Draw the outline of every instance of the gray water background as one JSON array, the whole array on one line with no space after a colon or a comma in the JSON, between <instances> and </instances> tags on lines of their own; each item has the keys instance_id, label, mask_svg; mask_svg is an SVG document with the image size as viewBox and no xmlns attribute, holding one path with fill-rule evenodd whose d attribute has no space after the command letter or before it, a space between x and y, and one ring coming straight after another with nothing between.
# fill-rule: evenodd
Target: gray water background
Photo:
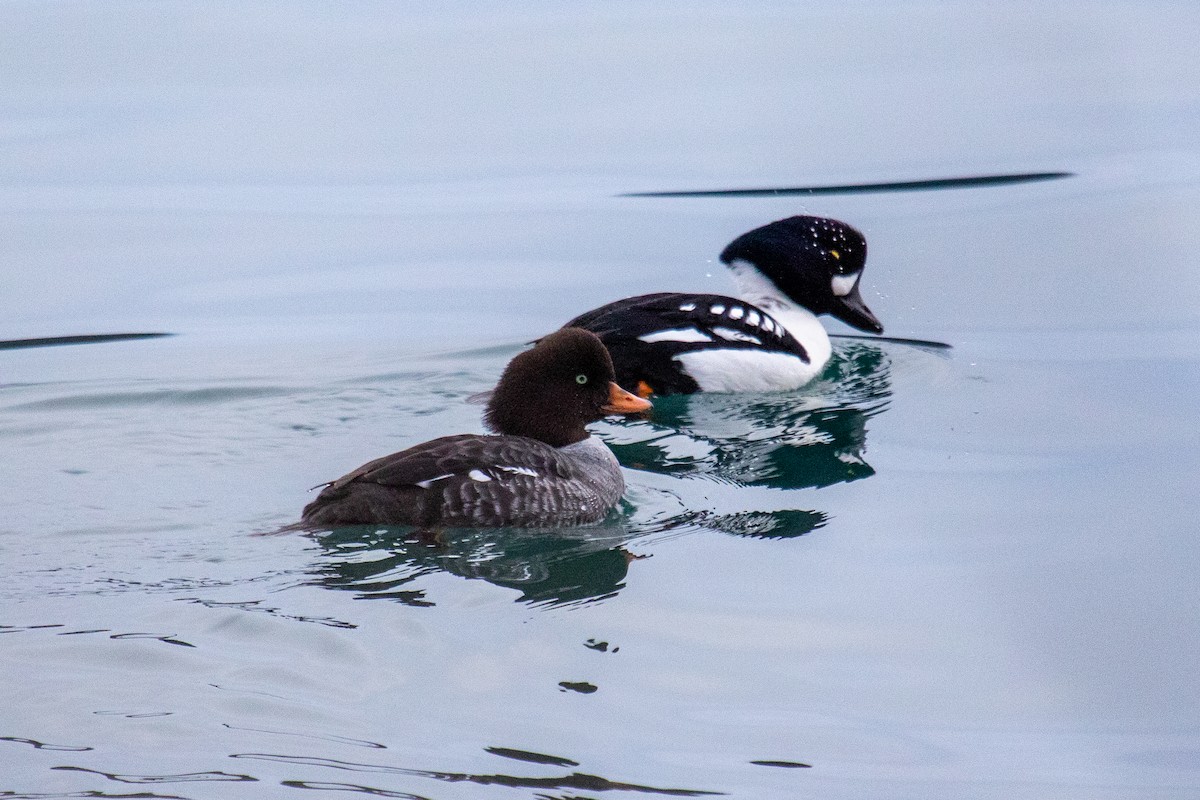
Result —
<instances>
[{"instance_id":1,"label":"gray water background","mask_svg":"<svg viewBox=\"0 0 1200 800\"><path fill-rule=\"evenodd\" d=\"M1200 704L1196 524L1200 215L1200 13L1189 3L486 4L436 10L398 3L11 3L0 5L0 338L168 330L171 339L0 352L0 791L4 796L275 797L621 797L687 790L750 798L1192 798L1200 788ZM951 352L843 342L824 381L798 394L667 400L650 420L597 425L627 466L628 502L610 525L556 535L465 533L435 553L369 529L326 537L263 535L296 518L312 487L371 458L437 435L481 429L469 395L487 388L522 344L603 301L654 290L732 290L715 254L740 232L795 212L831 215L862 228L871 244L863 294L893 335L948 341ZM863 183L1041 171L1074 172L1060 181L942 191L744 198L624 198L622 192Z\"/></svg>"}]
</instances>

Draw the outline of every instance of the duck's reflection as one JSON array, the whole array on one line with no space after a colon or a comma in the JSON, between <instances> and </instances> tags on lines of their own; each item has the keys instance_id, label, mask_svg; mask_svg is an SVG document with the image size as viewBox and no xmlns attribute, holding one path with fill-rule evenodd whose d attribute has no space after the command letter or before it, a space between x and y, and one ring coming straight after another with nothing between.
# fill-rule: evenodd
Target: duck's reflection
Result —
<instances>
[{"instance_id":1,"label":"duck's reflection","mask_svg":"<svg viewBox=\"0 0 1200 800\"><path fill-rule=\"evenodd\" d=\"M605 431L608 442L623 464L632 468L667 474L709 477L741 485L793 489L826 486L868 477L875 472L865 459L867 420L886 409L890 394L890 364L885 353L874 345L852 342L841 344L819 382L801 392L750 395L700 394L668 397L656 400L650 421L624 428L610 427Z\"/></svg>"},{"instance_id":2,"label":"duck's reflection","mask_svg":"<svg viewBox=\"0 0 1200 800\"><path fill-rule=\"evenodd\" d=\"M408 528L356 526L315 534L324 551L313 573L321 586L355 592L361 599L386 599L418 607L436 604L419 583L423 576L443 572L517 590L516 602L547 606L594 602L612 597L624 588L630 565L641 557L624 547L631 541L661 534L681 535L703 529L756 538L788 538L803 535L825 524L826 516L819 511L789 510L771 512L741 512L730 514L692 511L639 522L633 521L586 528L536 530L520 529L458 529L441 531L435 536Z\"/></svg>"},{"instance_id":3,"label":"duck's reflection","mask_svg":"<svg viewBox=\"0 0 1200 800\"><path fill-rule=\"evenodd\" d=\"M326 587L353 591L363 598L389 599L420 607L434 604L416 584L419 578L439 571L518 590L520 603L555 605L597 600L615 595L623 587L629 563L636 558L622 547L631 534L622 526L537 530L515 529L460 529L441 531L435 538L412 529L369 526L346 527L318 535L325 552L316 570L319 582Z\"/></svg>"}]
</instances>

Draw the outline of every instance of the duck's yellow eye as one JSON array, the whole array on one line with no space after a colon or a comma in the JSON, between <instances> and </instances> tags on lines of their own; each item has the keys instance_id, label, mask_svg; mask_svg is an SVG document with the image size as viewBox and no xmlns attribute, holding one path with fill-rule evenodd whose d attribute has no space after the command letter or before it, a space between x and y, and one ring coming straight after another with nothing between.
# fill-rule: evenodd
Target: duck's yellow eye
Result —
<instances>
[{"instance_id":1,"label":"duck's yellow eye","mask_svg":"<svg viewBox=\"0 0 1200 800\"><path fill-rule=\"evenodd\" d=\"M588 382L588 378L586 374L579 374L574 378L578 384L583 385Z\"/></svg>"},{"instance_id":2,"label":"duck's yellow eye","mask_svg":"<svg viewBox=\"0 0 1200 800\"><path fill-rule=\"evenodd\" d=\"M829 254L836 260L840 260L840 251L830 249Z\"/></svg>"}]
</instances>

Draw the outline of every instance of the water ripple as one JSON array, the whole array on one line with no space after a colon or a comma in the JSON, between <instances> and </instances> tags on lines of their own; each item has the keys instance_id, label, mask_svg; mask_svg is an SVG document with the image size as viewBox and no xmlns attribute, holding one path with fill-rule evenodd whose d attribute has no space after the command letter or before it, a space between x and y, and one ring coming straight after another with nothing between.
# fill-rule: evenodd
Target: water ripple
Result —
<instances>
[{"instance_id":1,"label":"water ripple","mask_svg":"<svg viewBox=\"0 0 1200 800\"><path fill-rule=\"evenodd\" d=\"M698 197L754 197L805 196L924 191L1003 186L1015 184L1053 180L1072 177L1074 173L1062 171L1051 172L1000 174L885 182L799 187L777 187L709 190L675 190L620 193L619 197L642 197L675 198Z\"/></svg>"},{"instance_id":2,"label":"water ripple","mask_svg":"<svg viewBox=\"0 0 1200 800\"><path fill-rule=\"evenodd\" d=\"M168 795L151 792L124 793L116 794L93 790L60 793L56 792L50 793L17 792L0 790L0 798L7 800L66 800L70 798L101 798L109 800L190 800L178 795Z\"/></svg>"},{"instance_id":3,"label":"water ripple","mask_svg":"<svg viewBox=\"0 0 1200 800\"><path fill-rule=\"evenodd\" d=\"M281 781L281 785L291 788L310 789L322 791L343 791L360 793L372 796L390 798L400 798L400 800L431 800L428 797L404 792L380 789L356 784L333 782L322 782L295 780Z\"/></svg>"},{"instance_id":4,"label":"water ripple","mask_svg":"<svg viewBox=\"0 0 1200 800\"><path fill-rule=\"evenodd\" d=\"M375 742L330 734L316 734L238 726L227 723L222 723L223 727L231 730L235 730L311 739L372 749L387 749L386 745Z\"/></svg>"},{"instance_id":5,"label":"water ripple","mask_svg":"<svg viewBox=\"0 0 1200 800\"><path fill-rule=\"evenodd\" d=\"M358 625L330 617L315 617L282 613L279 608L261 605L262 600L244 601L219 601L193 597L191 598L178 598L179 601L200 605L212 609L219 609L226 608L249 612L264 613L277 618L322 625L330 627L346 629L354 629Z\"/></svg>"},{"instance_id":6,"label":"water ripple","mask_svg":"<svg viewBox=\"0 0 1200 800\"><path fill-rule=\"evenodd\" d=\"M108 638L114 640L141 639L150 639L177 646L196 647L172 634L160 634L145 632L134 632L114 633L109 629L96 628L64 631L56 631L55 635L62 636L70 636L103 633L109 634ZM66 626L59 623L21 626L14 626L6 625L0 626L0 633L18 633L22 632L62 628Z\"/></svg>"},{"instance_id":7,"label":"water ripple","mask_svg":"<svg viewBox=\"0 0 1200 800\"><path fill-rule=\"evenodd\" d=\"M99 775L116 782L136 784L173 783L208 782L257 782L258 779L248 775L235 774L218 771L164 775L124 775L75 766L56 766L50 768L56 770L81 772Z\"/></svg>"},{"instance_id":8,"label":"water ripple","mask_svg":"<svg viewBox=\"0 0 1200 800\"><path fill-rule=\"evenodd\" d=\"M258 753L234 754L229 757L291 764L295 764L358 772L392 774L427 778L451 783L466 782L482 785L494 785L515 788L548 789L574 789L590 791L627 791L660 795L693 797L725 794L713 791L657 787L613 781L599 776L575 772L558 777L537 778L495 774L477 774L444 772L397 767L387 765L350 762L316 757Z\"/></svg>"},{"instance_id":9,"label":"water ripple","mask_svg":"<svg viewBox=\"0 0 1200 800\"><path fill-rule=\"evenodd\" d=\"M5 741L30 745L36 749L42 750L55 751L82 752L92 750L95 748L84 746L58 745L20 737L4 736L0 736L0 741Z\"/></svg>"},{"instance_id":10,"label":"water ripple","mask_svg":"<svg viewBox=\"0 0 1200 800\"><path fill-rule=\"evenodd\" d=\"M486 747L484 751L498 756L524 762L565 767L577 767L579 763L570 759L523 750L501 747Z\"/></svg>"},{"instance_id":11,"label":"water ripple","mask_svg":"<svg viewBox=\"0 0 1200 800\"><path fill-rule=\"evenodd\" d=\"M108 392L72 395L32 401L6 406L6 410L15 411L80 410L84 409L137 407L160 405L210 405L234 401L284 396L292 394L293 389L273 386L241 387L235 386L214 386L195 389L163 389L144 391Z\"/></svg>"}]
</instances>

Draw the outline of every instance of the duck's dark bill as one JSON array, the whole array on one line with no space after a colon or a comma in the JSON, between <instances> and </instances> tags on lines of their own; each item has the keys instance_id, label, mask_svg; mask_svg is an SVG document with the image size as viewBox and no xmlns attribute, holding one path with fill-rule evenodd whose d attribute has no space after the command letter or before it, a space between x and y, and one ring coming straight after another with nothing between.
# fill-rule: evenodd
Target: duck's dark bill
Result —
<instances>
[{"instance_id":1,"label":"duck's dark bill","mask_svg":"<svg viewBox=\"0 0 1200 800\"><path fill-rule=\"evenodd\" d=\"M883 326L861 298L857 286L852 293L844 297L838 298L829 313L839 320L860 330L872 333L879 334L883 332Z\"/></svg>"},{"instance_id":2,"label":"duck's dark bill","mask_svg":"<svg viewBox=\"0 0 1200 800\"><path fill-rule=\"evenodd\" d=\"M610 382L609 402L602 407L605 412L617 414L630 414L645 411L653 407L650 402L623 389L614 382Z\"/></svg>"}]
</instances>

